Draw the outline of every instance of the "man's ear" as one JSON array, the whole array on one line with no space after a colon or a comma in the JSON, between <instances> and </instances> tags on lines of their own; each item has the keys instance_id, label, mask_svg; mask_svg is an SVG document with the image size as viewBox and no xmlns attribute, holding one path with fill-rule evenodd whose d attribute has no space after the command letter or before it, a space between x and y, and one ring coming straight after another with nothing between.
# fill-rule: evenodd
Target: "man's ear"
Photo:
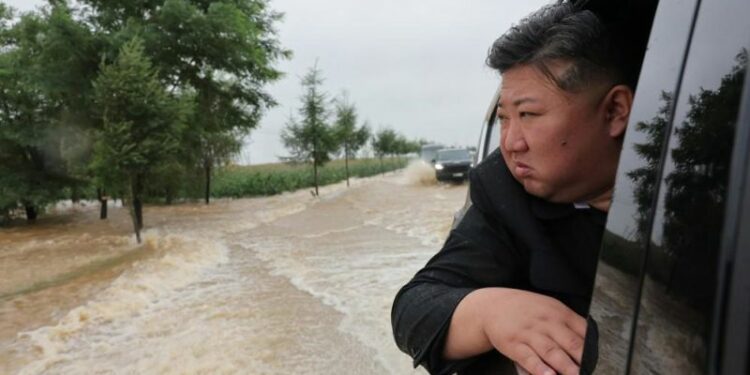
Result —
<instances>
[{"instance_id":1,"label":"man's ear","mask_svg":"<svg viewBox=\"0 0 750 375\"><path fill-rule=\"evenodd\" d=\"M605 118L609 127L609 135L614 138L622 137L626 129L633 101L633 90L629 87L625 85L616 85L610 89L604 102Z\"/></svg>"}]
</instances>

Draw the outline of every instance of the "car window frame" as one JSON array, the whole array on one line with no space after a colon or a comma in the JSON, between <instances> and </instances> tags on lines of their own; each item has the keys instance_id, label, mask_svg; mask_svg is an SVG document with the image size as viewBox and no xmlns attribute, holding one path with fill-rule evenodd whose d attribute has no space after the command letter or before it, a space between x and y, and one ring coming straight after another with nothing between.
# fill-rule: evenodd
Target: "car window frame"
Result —
<instances>
[{"instance_id":1,"label":"car window frame","mask_svg":"<svg viewBox=\"0 0 750 375\"><path fill-rule=\"evenodd\" d=\"M712 334L713 345L710 354L710 372L733 374L747 373L749 361L747 357L750 347L750 275L747 271L750 266L750 232L741 230L750 222L750 75L746 74L739 106L727 194L727 208L722 236L721 254L718 266L717 299L714 306Z\"/></svg>"},{"instance_id":2,"label":"car window frame","mask_svg":"<svg viewBox=\"0 0 750 375\"><path fill-rule=\"evenodd\" d=\"M492 98L492 100L485 115L478 143L478 147L474 162L475 165L482 161L488 156L490 152L494 151L494 148L489 148L492 141L493 130L497 125L497 104L499 100L501 85L499 84Z\"/></svg>"}]
</instances>

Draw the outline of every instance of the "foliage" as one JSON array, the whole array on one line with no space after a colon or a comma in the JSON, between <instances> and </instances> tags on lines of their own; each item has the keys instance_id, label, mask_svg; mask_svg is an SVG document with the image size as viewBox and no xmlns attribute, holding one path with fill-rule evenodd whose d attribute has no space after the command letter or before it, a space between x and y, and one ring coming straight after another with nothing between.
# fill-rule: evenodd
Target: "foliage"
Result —
<instances>
[{"instance_id":1,"label":"foliage","mask_svg":"<svg viewBox=\"0 0 750 375\"><path fill-rule=\"evenodd\" d=\"M281 15L269 9L267 0L153 0L137 1L83 0L75 2L55 0L37 11L22 13L19 18L9 6L0 4L0 219L19 207L31 209L30 214L65 195L75 197L108 187L106 195L125 196L134 186L128 180L135 175L139 191L151 194L159 190L165 198L193 193L195 168L203 168L207 190L213 167L227 163L240 148L242 140L258 123L265 110L275 104L263 87L282 76L272 65L292 54L279 45L274 27ZM147 76L136 72L136 63L129 66L135 82L149 83L142 87L128 84L121 51L133 49L131 42L139 39L138 54L152 65ZM191 131L180 132L175 127L178 122ZM104 78L103 67L112 67ZM108 96L109 89L121 97ZM94 82L101 86L96 92Z\"/></svg>"},{"instance_id":2,"label":"foliage","mask_svg":"<svg viewBox=\"0 0 750 375\"><path fill-rule=\"evenodd\" d=\"M130 202L129 207L133 216L136 235L139 239L142 222L139 204L142 202L146 175L152 171L152 166L164 160L175 152L182 129L184 114L180 112L178 102L168 94L160 83L150 62L144 55L142 42L137 37L123 46L119 56L113 64L102 66L100 75L94 83L95 103L101 112L102 129L97 137L94 149L93 169L99 174L110 176L108 189L126 191Z\"/></svg>"},{"instance_id":3,"label":"foliage","mask_svg":"<svg viewBox=\"0 0 750 375\"><path fill-rule=\"evenodd\" d=\"M284 144L289 150L293 161L311 163L313 167L313 177L316 195L318 190L318 169L331 159L331 155L337 148L335 137L328 122L329 112L326 106L326 95L320 88L323 82L320 71L314 65L303 78L301 83L305 92L302 97L299 112L302 122L298 122L292 115L281 136Z\"/></svg>"},{"instance_id":4,"label":"foliage","mask_svg":"<svg viewBox=\"0 0 750 375\"><path fill-rule=\"evenodd\" d=\"M332 130L336 141L346 160L355 158L358 151L366 144L370 137L370 129L366 122L357 128L357 113L355 105L348 102L346 98L341 98L336 104L336 118L334 122Z\"/></svg>"},{"instance_id":5,"label":"foliage","mask_svg":"<svg viewBox=\"0 0 750 375\"><path fill-rule=\"evenodd\" d=\"M55 138L51 124L54 104L45 88L43 80L37 78L39 71L37 64L38 56L44 42L48 26L43 18L33 15L25 15L15 24L9 25L11 13L8 8L2 7L2 21L0 57L0 214L6 217L21 204L26 210L28 219L32 220L36 217L36 213L48 203L61 198L61 190L70 180L66 173L59 142Z\"/></svg>"},{"instance_id":6,"label":"foliage","mask_svg":"<svg viewBox=\"0 0 750 375\"><path fill-rule=\"evenodd\" d=\"M410 141L402 135L395 132L394 130L386 128L376 133L372 140L372 145L375 152L379 157L386 155L403 155L411 153L418 153L421 148L421 141Z\"/></svg>"},{"instance_id":7,"label":"foliage","mask_svg":"<svg viewBox=\"0 0 750 375\"><path fill-rule=\"evenodd\" d=\"M391 129L386 128L378 131L374 136L372 140L372 145L374 152L380 159L386 155L395 153L396 145L398 137L397 133Z\"/></svg>"},{"instance_id":8,"label":"foliage","mask_svg":"<svg viewBox=\"0 0 750 375\"><path fill-rule=\"evenodd\" d=\"M336 118L332 130L335 141L340 150L344 155L346 175L347 186L349 186L349 176L348 161L355 157L360 148L365 145L370 137L370 132L369 127L365 122L361 127L357 128L357 115L355 106L344 97L336 103Z\"/></svg>"},{"instance_id":9,"label":"foliage","mask_svg":"<svg viewBox=\"0 0 750 375\"><path fill-rule=\"evenodd\" d=\"M107 32L111 51L116 49L124 42L138 35L144 42L145 52L157 69L160 81L172 92L192 96L194 108L188 122L190 129L189 134L180 145L183 155L193 154L181 160L186 164L190 163L204 169L206 204L208 201L212 169L225 163L241 149L243 137L257 125L264 111L276 103L263 89L266 84L281 78L281 73L271 66L279 59L288 58L292 53L281 48L276 38L274 23L280 19L281 15L269 9L266 0L153 0L134 2L128 1L82 0L93 9L88 16L88 21Z\"/></svg>"},{"instance_id":10,"label":"foliage","mask_svg":"<svg viewBox=\"0 0 750 375\"><path fill-rule=\"evenodd\" d=\"M335 140L328 123L329 113L326 104L326 95L320 88L323 82L320 71L317 67L312 67L304 77L301 82L304 92L299 110L301 122L291 116L286 128L282 131L282 141L289 150L291 155L291 160L298 162L308 162L320 167L331 159L331 154L335 149Z\"/></svg>"},{"instance_id":11,"label":"foliage","mask_svg":"<svg viewBox=\"0 0 750 375\"><path fill-rule=\"evenodd\" d=\"M230 166L217 174L215 187L211 194L215 197L229 197L236 198L277 194L282 192L291 191L314 186L310 171L311 167L309 164L298 164L281 163L252 166ZM342 159L330 162L320 169L319 184L324 185L343 181L346 177L345 166ZM350 161L349 167L351 175L357 177L368 177L382 172L378 159L359 159ZM387 171L395 170L405 167L407 160L386 159L384 164Z\"/></svg>"}]
</instances>

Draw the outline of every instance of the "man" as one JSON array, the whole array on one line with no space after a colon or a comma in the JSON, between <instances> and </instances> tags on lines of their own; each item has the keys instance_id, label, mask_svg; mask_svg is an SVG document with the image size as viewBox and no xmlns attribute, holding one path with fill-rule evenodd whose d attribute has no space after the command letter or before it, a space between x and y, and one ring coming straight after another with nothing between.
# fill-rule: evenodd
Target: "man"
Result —
<instances>
[{"instance_id":1,"label":"man","mask_svg":"<svg viewBox=\"0 0 750 375\"><path fill-rule=\"evenodd\" d=\"M630 111L638 68L633 56L626 57L597 15L565 3L543 7L496 40L486 62L503 75L497 113L501 128L501 147L475 168L470 177L471 206L442 248L396 296L392 312L394 335L399 347L433 374L515 373L513 364L535 375L578 374L581 368L587 324L586 319L601 238L612 195L616 168Z\"/></svg>"}]
</instances>

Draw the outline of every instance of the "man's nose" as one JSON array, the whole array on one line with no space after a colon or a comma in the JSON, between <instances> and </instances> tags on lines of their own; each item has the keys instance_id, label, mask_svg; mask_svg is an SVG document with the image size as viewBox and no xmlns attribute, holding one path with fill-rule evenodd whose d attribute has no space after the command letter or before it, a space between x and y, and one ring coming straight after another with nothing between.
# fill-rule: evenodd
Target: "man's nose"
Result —
<instances>
[{"instance_id":1,"label":"man's nose","mask_svg":"<svg viewBox=\"0 0 750 375\"><path fill-rule=\"evenodd\" d=\"M501 133L502 138L502 143L506 151L513 152L523 152L527 150L528 146L525 140L522 129L517 125L511 122L505 124L505 131ZM509 122L511 121L505 120Z\"/></svg>"}]
</instances>

